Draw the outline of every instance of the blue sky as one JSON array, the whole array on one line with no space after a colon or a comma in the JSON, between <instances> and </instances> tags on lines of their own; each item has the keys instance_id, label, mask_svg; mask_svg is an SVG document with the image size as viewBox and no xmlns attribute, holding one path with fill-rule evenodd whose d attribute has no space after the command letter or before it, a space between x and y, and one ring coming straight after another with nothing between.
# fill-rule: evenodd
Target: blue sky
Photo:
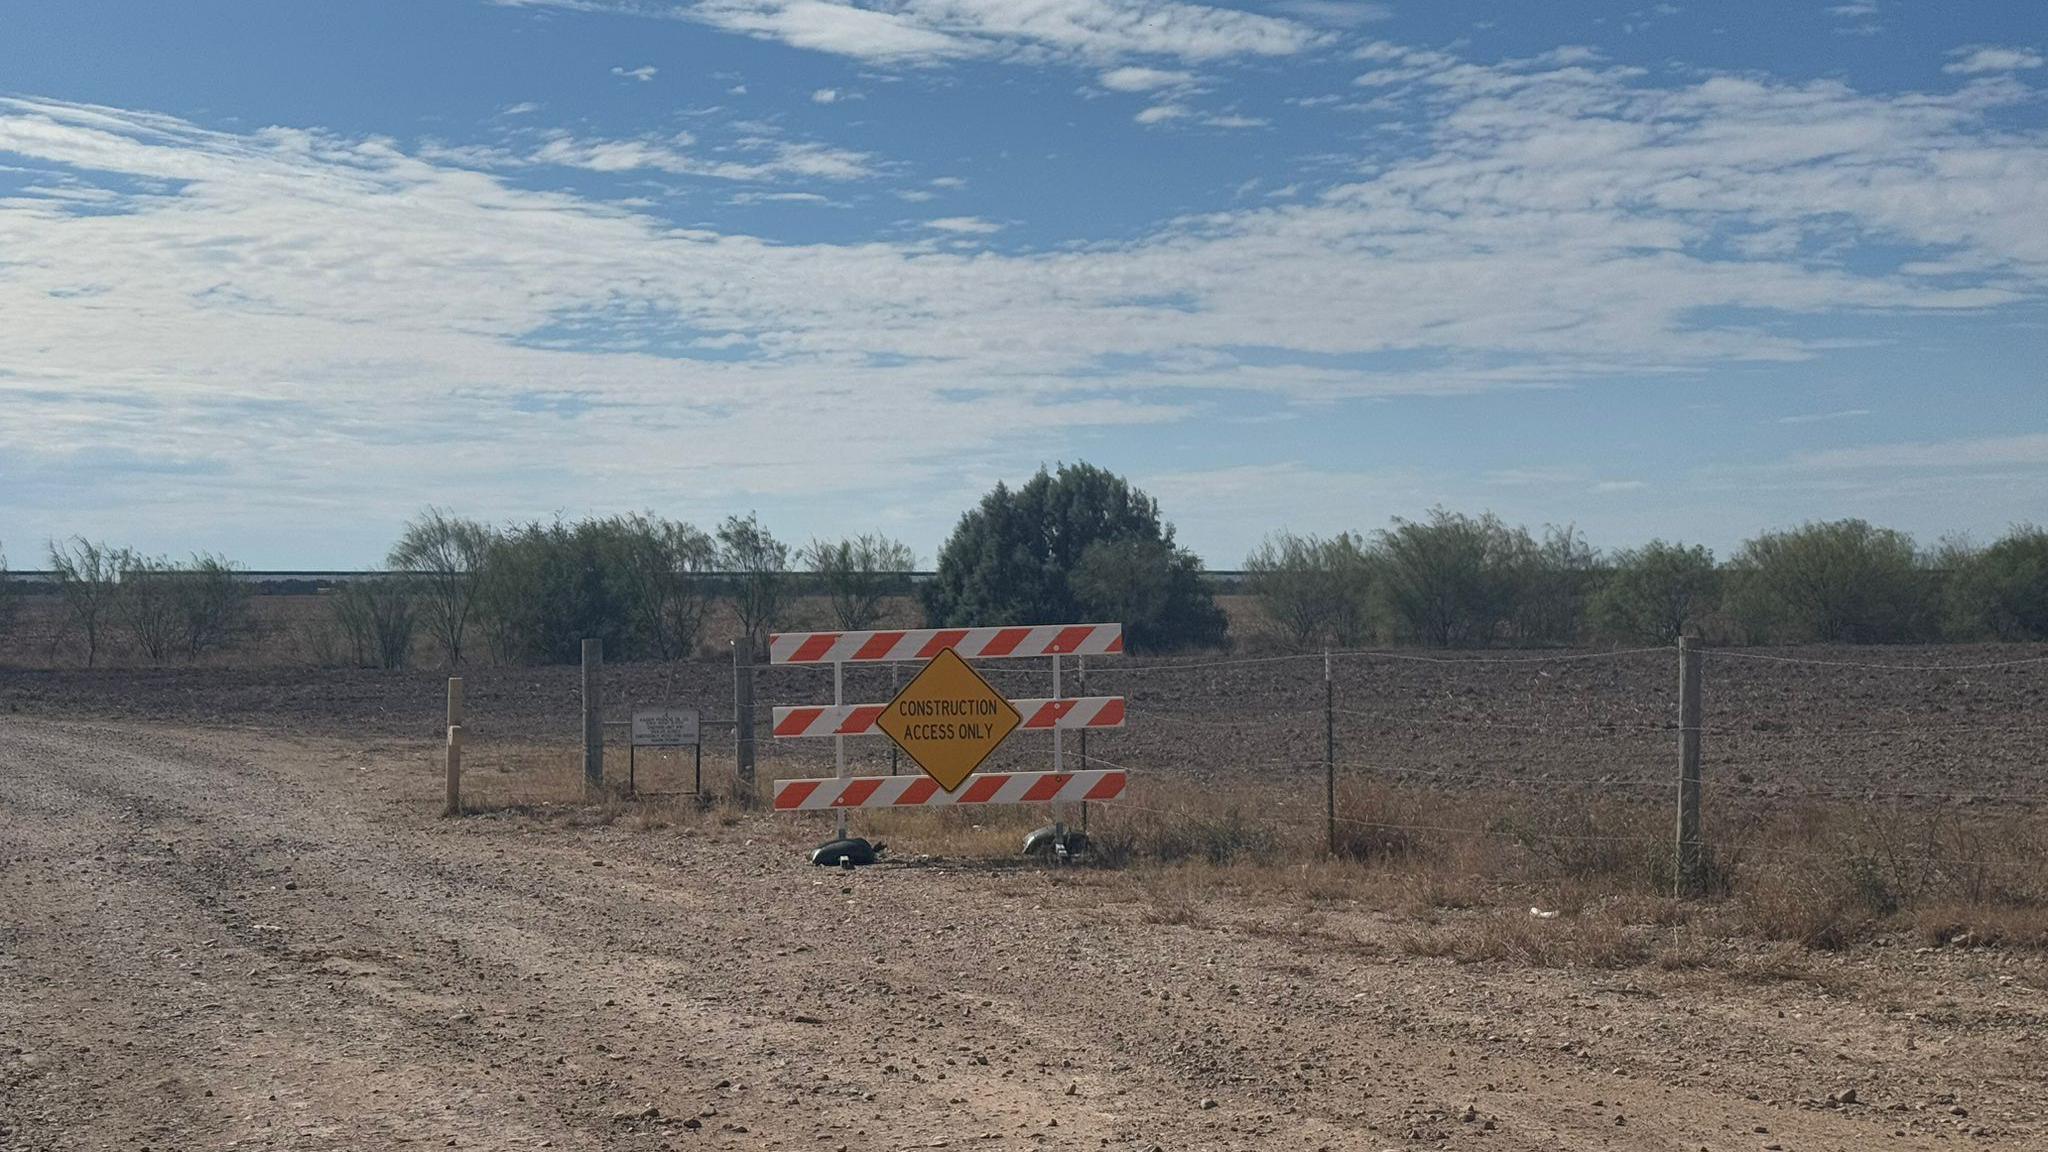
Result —
<instances>
[{"instance_id":1,"label":"blue sky","mask_svg":"<svg viewBox=\"0 0 2048 1152\"><path fill-rule=\"evenodd\" d=\"M1369 530L1438 505L1579 527L1604 547L1672 537L1728 550L1757 529L1854 514L1933 539L2048 516L2048 5L2029 3L1488 4L1303 0L1211 6L1165 0L453 0L313 5L29 2L14 3L0 41L0 546L23 568L45 538L83 532L155 551L222 550L258 568L371 565L407 516L429 502L495 520L645 509L704 523L750 508L791 541L880 529L930 558L960 512L996 481L1080 458L1121 471L1158 496L1186 544L1228 569L1269 530Z\"/></svg>"}]
</instances>

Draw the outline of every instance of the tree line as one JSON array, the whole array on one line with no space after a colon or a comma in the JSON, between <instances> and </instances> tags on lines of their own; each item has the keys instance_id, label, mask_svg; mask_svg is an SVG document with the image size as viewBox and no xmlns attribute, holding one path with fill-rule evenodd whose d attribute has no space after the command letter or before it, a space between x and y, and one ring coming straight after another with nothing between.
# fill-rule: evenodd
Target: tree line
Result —
<instances>
[{"instance_id":1,"label":"tree line","mask_svg":"<svg viewBox=\"0 0 2048 1152\"><path fill-rule=\"evenodd\" d=\"M1420 521L1399 519L1375 534L1272 535L1245 562L1247 590L1259 605L1270 638L1294 648L1407 642L1434 647L1548 646L1620 641L1667 643L1686 633L1727 644L2048 640L2048 530L2021 524L1987 548L1952 538L1923 551L1909 535L1854 519L1812 523L1754 536L1723 561L1705 547L1659 540L1602 556L1570 528L1550 527L1538 535L1489 515L1470 516L1439 509Z\"/></svg>"},{"instance_id":2,"label":"tree line","mask_svg":"<svg viewBox=\"0 0 2048 1152\"><path fill-rule=\"evenodd\" d=\"M1535 533L1493 517L1441 510L1370 533L1273 534L1244 561L1247 612L1234 636L1198 558L1178 544L1156 501L1118 476L1085 463L1041 471L1016 488L1000 483L964 514L939 552L933 577L912 589L913 552L880 533L790 546L751 515L727 517L710 531L651 513L493 525L431 508L409 521L387 556L388 576L347 581L328 591L316 631L324 662L403 667L424 650L449 667L483 657L504 664L575 663L584 637L601 639L611 659L673 661L700 653L714 604L723 604L741 640L759 652L767 633L790 623L799 599L822 605L831 628L873 628L890 605L911 601L928 626L1118 621L1133 653L1223 648L1234 640L1304 650L1388 643L1442 648L1668 642L1687 632L1724 643L2048 640L2048 531L2024 524L1982 549L1955 538L1923 551L1909 535L1850 519L1762 533L1722 560L1702 546L1660 541L1602 555L1570 526ZM204 553L179 562L77 538L47 546L66 632L78 636L89 666L116 637L153 662L197 658L233 644L248 628L248 587L230 561ZM16 598L0 552L0 636L13 618Z\"/></svg>"}]
</instances>

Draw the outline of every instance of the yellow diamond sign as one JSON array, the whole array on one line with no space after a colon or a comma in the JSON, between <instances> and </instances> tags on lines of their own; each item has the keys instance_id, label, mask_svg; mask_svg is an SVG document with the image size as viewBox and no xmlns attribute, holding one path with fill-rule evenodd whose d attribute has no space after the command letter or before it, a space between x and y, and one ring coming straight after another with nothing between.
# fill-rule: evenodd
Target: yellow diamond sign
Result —
<instances>
[{"instance_id":1,"label":"yellow diamond sign","mask_svg":"<svg viewBox=\"0 0 2048 1152\"><path fill-rule=\"evenodd\" d=\"M915 762L949 793L955 791L1023 720L1016 708L948 647L928 663L887 706L876 724Z\"/></svg>"}]
</instances>

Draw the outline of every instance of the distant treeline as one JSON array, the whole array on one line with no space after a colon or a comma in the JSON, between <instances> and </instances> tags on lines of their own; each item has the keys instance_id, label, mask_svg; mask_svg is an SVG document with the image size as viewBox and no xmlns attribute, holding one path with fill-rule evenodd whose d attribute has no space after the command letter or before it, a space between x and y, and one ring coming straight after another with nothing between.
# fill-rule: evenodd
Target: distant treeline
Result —
<instances>
[{"instance_id":1,"label":"distant treeline","mask_svg":"<svg viewBox=\"0 0 2048 1152\"><path fill-rule=\"evenodd\" d=\"M1668 642L1687 632L1722 644L1877 643L2048 639L2048 531L2024 524L1987 548L1952 539L1924 552L1909 535L1851 518L1762 533L1722 561L1704 547L1660 541L1603 555L1590 547L1570 528L1548 528L1539 536L1489 515L1471 516L1440 510L1368 535L1273 536L1247 562L1246 589L1259 600L1273 637L1294 647L1408 642L1436 647L1543 646L1612 642Z\"/></svg>"},{"instance_id":2,"label":"distant treeline","mask_svg":"<svg viewBox=\"0 0 2048 1152\"><path fill-rule=\"evenodd\" d=\"M317 662L400 667L426 653L439 662L574 663L583 638L600 638L612 660L681 660L732 638L759 647L800 599L823 600L831 627L870 628L907 598L931 626L1122 621L1134 653L1256 645L1304 649L1389 644L1452 648L1666 642L1688 632L1722 644L2048 640L2048 531L2022 524L1986 548L1951 539L1925 551L1908 535L1850 519L1763 533L1722 559L1702 547L1660 541L1603 555L1569 527L1531 530L1443 509L1369 534L1273 535L1245 561L1238 587L1256 609L1228 635L1213 583L1146 494L1100 468L1080 464L1040 473L1015 490L1001 483L959 521L928 577L911 580L916 558L904 543L876 534L790 546L750 515L728 517L712 531L649 514L493 526L431 508L408 524L386 559L390 574L324 586L324 615L304 628L304 655ZM76 538L48 544L45 580L61 605L61 635L74 638L89 666L116 640L155 663L232 648L247 631L250 585L230 561L204 554L179 562ZM0 557L0 638L14 623L22 589ZM706 635L716 604L734 635Z\"/></svg>"}]
</instances>

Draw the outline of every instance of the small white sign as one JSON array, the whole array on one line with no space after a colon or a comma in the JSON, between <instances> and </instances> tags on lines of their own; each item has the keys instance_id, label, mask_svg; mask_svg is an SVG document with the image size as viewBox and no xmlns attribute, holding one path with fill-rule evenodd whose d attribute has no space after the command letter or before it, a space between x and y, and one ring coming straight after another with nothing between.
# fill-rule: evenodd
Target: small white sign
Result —
<instances>
[{"instance_id":1,"label":"small white sign","mask_svg":"<svg viewBox=\"0 0 2048 1152\"><path fill-rule=\"evenodd\" d=\"M694 709L659 709L633 712L631 728L631 745L643 747L666 747L695 746L700 744L699 712Z\"/></svg>"}]
</instances>

